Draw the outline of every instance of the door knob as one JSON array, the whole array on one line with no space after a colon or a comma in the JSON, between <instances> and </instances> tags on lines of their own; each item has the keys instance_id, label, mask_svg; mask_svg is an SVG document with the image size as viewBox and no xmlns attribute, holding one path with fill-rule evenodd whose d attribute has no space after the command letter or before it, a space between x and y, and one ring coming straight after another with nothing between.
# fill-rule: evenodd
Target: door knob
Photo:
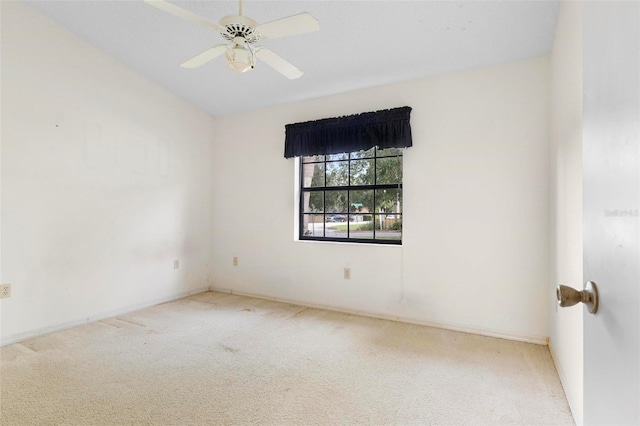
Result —
<instances>
[{"instance_id":1,"label":"door knob","mask_svg":"<svg viewBox=\"0 0 640 426\"><path fill-rule=\"evenodd\" d=\"M564 285L558 285L556 289L556 295L559 306L564 307L572 306L580 302L584 303L587 307L590 313L594 314L598 312L599 303L598 292L596 284L589 280L585 285L583 290L579 291Z\"/></svg>"}]
</instances>

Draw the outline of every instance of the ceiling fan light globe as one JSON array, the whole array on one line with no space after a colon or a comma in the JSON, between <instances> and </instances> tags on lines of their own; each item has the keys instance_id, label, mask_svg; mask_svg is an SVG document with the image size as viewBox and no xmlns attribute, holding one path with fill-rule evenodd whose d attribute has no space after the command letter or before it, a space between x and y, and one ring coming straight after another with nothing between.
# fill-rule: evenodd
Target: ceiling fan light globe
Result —
<instances>
[{"instance_id":1,"label":"ceiling fan light globe","mask_svg":"<svg viewBox=\"0 0 640 426\"><path fill-rule=\"evenodd\" d=\"M233 70L237 72L242 73L247 71L253 68L253 56L251 52L247 49L238 47L234 47L227 50L225 54L227 62L228 67Z\"/></svg>"}]
</instances>

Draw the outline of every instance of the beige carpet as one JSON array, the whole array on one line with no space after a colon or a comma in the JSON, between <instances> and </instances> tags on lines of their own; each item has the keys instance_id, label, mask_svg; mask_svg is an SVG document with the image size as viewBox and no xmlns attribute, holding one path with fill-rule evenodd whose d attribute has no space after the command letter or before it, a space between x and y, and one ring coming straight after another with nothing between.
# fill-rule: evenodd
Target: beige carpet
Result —
<instances>
[{"instance_id":1,"label":"beige carpet","mask_svg":"<svg viewBox=\"0 0 640 426\"><path fill-rule=\"evenodd\" d=\"M574 424L547 347L325 311L214 292L210 292L1 348L1 425L222 425L233 424L295 425L518 424Z\"/></svg>"}]
</instances>

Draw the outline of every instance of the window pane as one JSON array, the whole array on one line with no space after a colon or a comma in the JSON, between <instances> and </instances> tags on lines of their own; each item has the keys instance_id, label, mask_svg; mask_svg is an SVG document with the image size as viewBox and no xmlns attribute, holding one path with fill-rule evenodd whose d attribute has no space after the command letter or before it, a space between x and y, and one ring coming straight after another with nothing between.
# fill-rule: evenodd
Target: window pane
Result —
<instances>
[{"instance_id":1,"label":"window pane","mask_svg":"<svg viewBox=\"0 0 640 426\"><path fill-rule=\"evenodd\" d=\"M340 221L328 222L325 223L326 237L337 238L347 238L347 230L348 224L346 215L334 215L337 216L341 216Z\"/></svg>"},{"instance_id":2,"label":"window pane","mask_svg":"<svg viewBox=\"0 0 640 426\"><path fill-rule=\"evenodd\" d=\"M351 161L350 170L350 185L373 185L374 183L373 175L374 171L374 160L355 160Z\"/></svg>"},{"instance_id":3,"label":"window pane","mask_svg":"<svg viewBox=\"0 0 640 426\"><path fill-rule=\"evenodd\" d=\"M328 161L345 160L349 158L349 154L347 153L338 153L340 154L336 154L326 155L326 160Z\"/></svg>"},{"instance_id":4,"label":"window pane","mask_svg":"<svg viewBox=\"0 0 640 426\"><path fill-rule=\"evenodd\" d=\"M395 156L400 156L403 154L402 149L398 148L388 148L381 150L377 150L376 154L378 157Z\"/></svg>"},{"instance_id":5,"label":"window pane","mask_svg":"<svg viewBox=\"0 0 640 426\"><path fill-rule=\"evenodd\" d=\"M388 157L386 158L381 158L377 159L376 170L376 184L398 184L402 182L402 157Z\"/></svg>"},{"instance_id":6,"label":"window pane","mask_svg":"<svg viewBox=\"0 0 640 426\"><path fill-rule=\"evenodd\" d=\"M303 187L307 188L310 187L319 187L324 186L324 163L312 163L308 164L303 164Z\"/></svg>"},{"instance_id":7,"label":"window pane","mask_svg":"<svg viewBox=\"0 0 640 426\"><path fill-rule=\"evenodd\" d=\"M402 215L375 214L374 216L376 231L376 239L401 240L402 234Z\"/></svg>"},{"instance_id":8,"label":"window pane","mask_svg":"<svg viewBox=\"0 0 640 426\"><path fill-rule=\"evenodd\" d=\"M375 212L378 213L402 213L402 189L376 189Z\"/></svg>"},{"instance_id":9,"label":"window pane","mask_svg":"<svg viewBox=\"0 0 640 426\"><path fill-rule=\"evenodd\" d=\"M362 238L373 239L373 222L370 220L365 222L362 215L350 215L349 222L349 238Z\"/></svg>"},{"instance_id":10,"label":"window pane","mask_svg":"<svg viewBox=\"0 0 640 426\"><path fill-rule=\"evenodd\" d=\"M348 161L339 161L337 162L333 162L327 163L326 168L326 186L348 186Z\"/></svg>"},{"instance_id":11,"label":"window pane","mask_svg":"<svg viewBox=\"0 0 640 426\"><path fill-rule=\"evenodd\" d=\"M324 211L323 198L323 192L319 191L312 192L303 192L303 213L321 213Z\"/></svg>"},{"instance_id":12,"label":"window pane","mask_svg":"<svg viewBox=\"0 0 640 426\"><path fill-rule=\"evenodd\" d=\"M363 158L374 157L375 153L375 147L365 151L358 151L350 153L350 158L353 159L358 159Z\"/></svg>"},{"instance_id":13,"label":"window pane","mask_svg":"<svg viewBox=\"0 0 640 426\"><path fill-rule=\"evenodd\" d=\"M304 214L302 228L304 236L324 237L324 216L321 214Z\"/></svg>"},{"instance_id":14,"label":"window pane","mask_svg":"<svg viewBox=\"0 0 640 426\"><path fill-rule=\"evenodd\" d=\"M325 211L328 213L335 213L346 214L348 213L347 196L347 191L343 190L338 190L334 191L325 191Z\"/></svg>"},{"instance_id":15,"label":"window pane","mask_svg":"<svg viewBox=\"0 0 640 426\"><path fill-rule=\"evenodd\" d=\"M322 161L324 160L324 155L316 155L312 156L304 156L303 159L303 163L313 162Z\"/></svg>"},{"instance_id":16,"label":"window pane","mask_svg":"<svg viewBox=\"0 0 640 426\"><path fill-rule=\"evenodd\" d=\"M351 190L349 196L350 194L349 204L350 202L349 211L353 216L360 216L366 214L372 213L373 209L373 190Z\"/></svg>"}]
</instances>

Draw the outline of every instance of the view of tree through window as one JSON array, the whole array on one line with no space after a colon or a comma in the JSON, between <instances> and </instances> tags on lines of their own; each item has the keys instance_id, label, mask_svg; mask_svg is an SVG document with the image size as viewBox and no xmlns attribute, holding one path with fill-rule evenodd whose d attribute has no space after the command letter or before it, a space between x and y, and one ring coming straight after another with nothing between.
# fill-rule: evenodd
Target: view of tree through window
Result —
<instances>
[{"instance_id":1,"label":"view of tree through window","mask_svg":"<svg viewBox=\"0 0 640 426\"><path fill-rule=\"evenodd\" d=\"M370 150L339 154L302 157L300 210L301 214L300 227L300 239L400 244L402 235L402 150L395 148L383 149L371 148Z\"/></svg>"}]
</instances>

